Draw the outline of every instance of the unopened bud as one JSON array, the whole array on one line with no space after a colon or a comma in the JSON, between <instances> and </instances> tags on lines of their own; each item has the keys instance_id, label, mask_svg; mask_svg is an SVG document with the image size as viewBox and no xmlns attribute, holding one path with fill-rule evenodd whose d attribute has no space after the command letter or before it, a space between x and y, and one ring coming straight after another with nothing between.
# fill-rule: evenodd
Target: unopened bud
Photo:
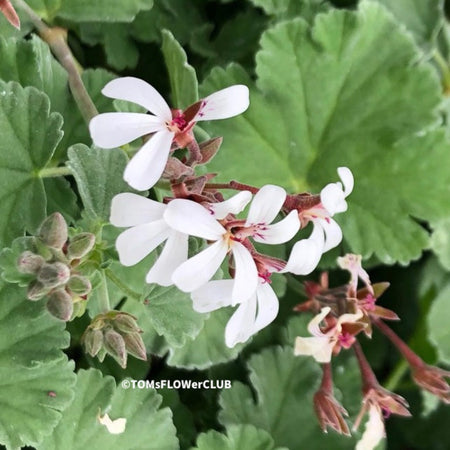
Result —
<instances>
[{"instance_id":1,"label":"unopened bud","mask_svg":"<svg viewBox=\"0 0 450 450\"><path fill-rule=\"evenodd\" d=\"M124 313L119 313L114 320L113 325L117 330L126 333L140 332L141 330L137 324L137 320L134 316Z\"/></svg>"},{"instance_id":2,"label":"unopened bud","mask_svg":"<svg viewBox=\"0 0 450 450\"><path fill-rule=\"evenodd\" d=\"M103 346L97 354L97 357L100 362L103 362L107 353Z\"/></svg>"},{"instance_id":3,"label":"unopened bud","mask_svg":"<svg viewBox=\"0 0 450 450\"><path fill-rule=\"evenodd\" d=\"M49 299L46 306L51 315L63 321L67 321L71 318L73 310L73 303L72 298L64 289L60 289L55 291L50 294Z\"/></svg>"},{"instance_id":4,"label":"unopened bud","mask_svg":"<svg viewBox=\"0 0 450 450\"><path fill-rule=\"evenodd\" d=\"M65 264L58 262L53 263L46 263L42 266L37 275L37 279L45 286L50 289L64 284L69 280L70 274L70 270Z\"/></svg>"},{"instance_id":5,"label":"unopened bud","mask_svg":"<svg viewBox=\"0 0 450 450\"><path fill-rule=\"evenodd\" d=\"M119 364L122 368L126 368L127 356L126 347L125 342L122 336L117 332L112 329L110 329L105 332L104 337L104 347L108 354L110 354Z\"/></svg>"},{"instance_id":6,"label":"unopened bud","mask_svg":"<svg viewBox=\"0 0 450 450\"><path fill-rule=\"evenodd\" d=\"M79 297L74 297L76 298L72 298L73 304L73 311L71 319L75 318L76 317L80 317L85 313L86 309L87 302Z\"/></svg>"},{"instance_id":7,"label":"unopened bud","mask_svg":"<svg viewBox=\"0 0 450 450\"><path fill-rule=\"evenodd\" d=\"M67 283L67 287L69 291L75 295L80 296L86 295L90 292L92 288L91 283L88 278L80 275L72 275Z\"/></svg>"},{"instance_id":8,"label":"unopened bud","mask_svg":"<svg viewBox=\"0 0 450 450\"><path fill-rule=\"evenodd\" d=\"M100 330L96 330L88 329L85 333L83 340L87 353L94 357L98 354L102 346L103 342L103 334Z\"/></svg>"},{"instance_id":9,"label":"unopened bud","mask_svg":"<svg viewBox=\"0 0 450 450\"><path fill-rule=\"evenodd\" d=\"M45 219L40 228L39 235L40 239L48 246L57 249L61 249L66 242L68 237L68 231L66 222L64 218L61 214L56 212Z\"/></svg>"},{"instance_id":10,"label":"unopened bud","mask_svg":"<svg viewBox=\"0 0 450 450\"><path fill-rule=\"evenodd\" d=\"M147 359L146 351L144 343L140 334L136 332L134 333L128 333L122 336L125 342L127 352L132 355L139 359L146 361Z\"/></svg>"},{"instance_id":11,"label":"unopened bud","mask_svg":"<svg viewBox=\"0 0 450 450\"><path fill-rule=\"evenodd\" d=\"M85 256L91 251L95 244L95 235L91 233L80 233L71 239L67 248L67 257L70 259L79 259Z\"/></svg>"},{"instance_id":12,"label":"unopened bud","mask_svg":"<svg viewBox=\"0 0 450 450\"><path fill-rule=\"evenodd\" d=\"M37 255L29 251L24 251L19 257L17 263L17 267L20 272L28 274L36 274L44 263L46 261L39 255Z\"/></svg>"},{"instance_id":13,"label":"unopened bud","mask_svg":"<svg viewBox=\"0 0 450 450\"><path fill-rule=\"evenodd\" d=\"M205 164L209 162L216 154L220 147L222 143L223 139L222 137L216 137L201 143L199 145L202 157L202 158L199 164Z\"/></svg>"},{"instance_id":14,"label":"unopened bud","mask_svg":"<svg viewBox=\"0 0 450 450\"><path fill-rule=\"evenodd\" d=\"M45 286L39 281L35 280L29 284L27 292L27 298L32 301L36 301L39 300L45 296L50 290L50 289Z\"/></svg>"}]
</instances>

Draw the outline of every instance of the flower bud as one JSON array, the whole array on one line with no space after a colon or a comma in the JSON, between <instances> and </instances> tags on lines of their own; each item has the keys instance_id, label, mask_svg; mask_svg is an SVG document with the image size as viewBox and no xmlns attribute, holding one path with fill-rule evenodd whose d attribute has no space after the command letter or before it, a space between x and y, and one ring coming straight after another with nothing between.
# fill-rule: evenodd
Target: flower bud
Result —
<instances>
[{"instance_id":1,"label":"flower bud","mask_svg":"<svg viewBox=\"0 0 450 450\"><path fill-rule=\"evenodd\" d=\"M29 251L24 251L19 257L17 261L17 268L21 273L30 274L36 274L44 263L46 261L39 255L37 255Z\"/></svg>"},{"instance_id":2,"label":"flower bud","mask_svg":"<svg viewBox=\"0 0 450 450\"><path fill-rule=\"evenodd\" d=\"M61 289L54 291L50 294L49 299L46 306L51 315L63 321L67 321L71 318L73 310L73 303L72 298L64 289Z\"/></svg>"},{"instance_id":3,"label":"flower bud","mask_svg":"<svg viewBox=\"0 0 450 450\"><path fill-rule=\"evenodd\" d=\"M66 286L70 292L75 295L80 296L86 295L90 292L92 288L91 283L89 279L83 276L79 275L72 275L68 281Z\"/></svg>"},{"instance_id":4,"label":"flower bud","mask_svg":"<svg viewBox=\"0 0 450 450\"><path fill-rule=\"evenodd\" d=\"M87 329L83 337L83 342L86 349L87 353L94 357L98 354L103 344L103 333L99 330Z\"/></svg>"},{"instance_id":5,"label":"flower bud","mask_svg":"<svg viewBox=\"0 0 450 450\"><path fill-rule=\"evenodd\" d=\"M73 304L73 310L71 318L71 320L77 317L81 317L85 312L87 303L84 299L80 299L80 297L74 297L76 298L72 298Z\"/></svg>"},{"instance_id":6,"label":"flower bud","mask_svg":"<svg viewBox=\"0 0 450 450\"><path fill-rule=\"evenodd\" d=\"M209 162L215 155L220 148L222 143L223 139L222 137L216 137L201 143L199 145L202 157L202 158L199 164L205 164Z\"/></svg>"},{"instance_id":7,"label":"flower bud","mask_svg":"<svg viewBox=\"0 0 450 450\"><path fill-rule=\"evenodd\" d=\"M67 257L72 260L73 259L79 259L86 255L91 251L95 244L95 235L91 233L80 233L71 239L67 248Z\"/></svg>"},{"instance_id":8,"label":"flower bud","mask_svg":"<svg viewBox=\"0 0 450 450\"><path fill-rule=\"evenodd\" d=\"M63 285L69 280L70 274L70 270L65 264L58 262L53 263L46 263L42 266L37 275L37 279L46 287L50 289Z\"/></svg>"},{"instance_id":9,"label":"flower bud","mask_svg":"<svg viewBox=\"0 0 450 450\"><path fill-rule=\"evenodd\" d=\"M110 354L119 364L122 368L126 368L127 356L125 341L121 335L111 328L104 333L104 347L108 354Z\"/></svg>"},{"instance_id":10,"label":"flower bud","mask_svg":"<svg viewBox=\"0 0 450 450\"><path fill-rule=\"evenodd\" d=\"M39 300L45 296L50 290L51 289L45 286L39 281L35 280L29 284L27 292L27 298L32 301L36 301Z\"/></svg>"},{"instance_id":11,"label":"flower bud","mask_svg":"<svg viewBox=\"0 0 450 450\"><path fill-rule=\"evenodd\" d=\"M134 316L124 313L119 313L114 320L113 325L118 331L125 333L141 332L141 330L137 324L137 320Z\"/></svg>"},{"instance_id":12,"label":"flower bud","mask_svg":"<svg viewBox=\"0 0 450 450\"><path fill-rule=\"evenodd\" d=\"M48 246L57 249L61 249L66 242L68 237L68 231L66 222L64 218L61 214L56 212L45 219L40 228L39 232L39 236L42 241Z\"/></svg>"},{"instance_id":13,"label":"flower bud","mask_svg":"<svg viewBox=\"0 0 450 450\"><path fill-rule=\"evenodd\" d=\"M125 343L127 352L132 355L139 359L146 361L147 359L146 350L142 338L140 334L136 332L132 333L126 333L123 337Z\"/></svg>"}]
</instances>

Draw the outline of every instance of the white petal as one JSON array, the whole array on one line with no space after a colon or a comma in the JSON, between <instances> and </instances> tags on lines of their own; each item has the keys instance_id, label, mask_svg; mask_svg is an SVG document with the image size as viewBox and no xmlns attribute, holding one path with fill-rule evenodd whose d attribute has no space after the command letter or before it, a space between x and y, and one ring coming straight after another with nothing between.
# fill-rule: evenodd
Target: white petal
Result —
<instances>
[{"instance_id":1,"label":"white petal","mask_svg":"<svg viewBox=\"0 0 450 450\"><path fill-rule=\"evenodd\" d=\"M249 105L249 91L246 85L234 85L216 92L203 99L203 104L196 116L194 120L195 122L199 121L210 120L223 119L235 116L245 111Z\"/></svg>"},{"instance_id":2,"label":"white petal","mask_svg":"<svg viewBox=\"0 0 450 450\"><path fill-rule=\"evenodd\" d=\"M321 331L319 326L323 319L328 315L332 308L328 307L323 307L320 313L315 316L314 317L309 323L307 327L308 331L313 335L317 337L320 337L325 336Z\"/></svg>"},{"instance_id":3,"label":"white petal","mask_svg":"<svg viewBox=\"0 0 450 450\"><path fill-rule=\"evenodd\" d=\"M226 306L230 306L232 303L232 292L234 284L234 280L214 280L207 283L198 289L192 292L191 297L193 301L193 307L195 311L203 313L210 312Z\"/></svg>"},{"instance_id":4,"label":"white petal","mask_svg":"<svg viewBox=\"0 0 450 450\"><path fill-rule=\"evenodd\" d=\"M217 219L223 219L229 214L237 214L241 212L251 200L252 196L251 192L247 191L243 191L222 202L209 204L209 209L213 211L214 217Z\"/></svg>"},{"instance_id":5,"label":"white petal","mask_svg":"<svg viewBox=\"0 0 450 450\"><path fill-rule=\"evenodd\" d=\"M172 280L179 289L185 292L191 292L199 288L210 280L220 266L228 251L228 247L225 241L219 240L198 254L192 257L178 267L173 274Z\"/></svg>"},{"instance_id":6,"label":"white petal","mask_svg":"<svg viewBox=\"0 0 450 450\"><path fill-rule=\"evenodd\" d=\"M354 186L354 178L352 173L350 169L346 167L339 167L337 170L339 176L344 186L344 192L346 198L353 190Z\"/></svg>"},{"instance_id":7,"label":"white petal","mask_svg":"<svg viewBox=\"0 0 450 450\"><path fill-rule=\"evenodd\" d=\"M103 415L105 416L98 416L97 418L100 424L104 425L107 429L109 433L114 434L120 434L124 432L125 431L127 419L125 418L120 418L113 420L112 421L108 414Z\"/></svg>"},{"instance_id":8,"label":"white petal","mask_svg":"<svg viewBox=\"0 0 450 450\"><path fill-rule=\"evenodd\" d=\"M246 301L251 296L255 293L258 283L258 274L256 265L249 251L240 242L233 242L231 249L234 257L235 269L234 286L232 295L233 303L242 302Z\"/></svg>"},{"instance_id":9,"label":"white petal","mask_svg":"<svg viewBox=\"0 0 450 450\"><path fill-rule=\"evenodd\" d=\"M281 272L289 272L298 275L306 275L312 272L317 266L322 255L323 247L323 231L322 234L322 243L318 240L309 238L298 241L293 247L287 263L285 267Z\"/></svg>"},{"instance_id":10,"label":"white petal","mask_svg":"<svg viewBox=\"0 0 450 450\"><path fill-rule=\"evenodd\" d=\"M321 202L324 207L331 216L337 213L344 212L349 208L345 199L345 195L340 182L336 183L331 183L323 188L320 194Z\"/></svg>"},{"instance_id":11,"label":"white petal","mask_svg":"<svg viewBox=\"0 0 450 450\"><path fill-rule=\"evenodd\" d=\"M146 279L147 283L156 283L162 286L169 286L173 284L172 280L172 276L177 267L187 260L188 252L188 235L172 230L168 238L163 250L155 263L147 274Z\"/></svg>"},{"instance_id":12,"label":"white petal","mask_svg":"<svg viewBox=\"0 0 450 450\"><path fill-rule=\"evenodd\" d=\"M124 172L124 180L132 187L138 190L145 190L153 187L160 178L165 168L173 139L175 133L164 131L160 131L155 134L134 156L128 164Z\"/></svg>"},{"instance_id":13,"label":"white petal","mask_svg":"<svg viewBox=\"0 0 450 450\"><path fill-rule=\"evenodd\" d=\"M226 345L230 348L234 347L238 343L247 341L251 335L252 335L256 312L256 294L245 302L241 303L228 322L225 331L225 339Z\"/></svg>"},{"instance_id":14,"label":"white petal","mask_svg":"<svg viewBox=\"0 0 450 450\"><path fill-rule=\"evenodd\" d=\"M355 450L373 450L385 436L385 429L381 409L375 405L371 404L369 411L369 418L365 426L365 430L360 440L357 444Z\"/></svg>"},{"instance_id":15,"label":"white petal","mask_svg":"<svg viewBox=\"0 0 450 450\"><path fill-rule=\"evenodd\" d=\"M167 206L163 204L136 194L130 193L122 193L117 195L112 199L110 221L114 225L120 227L128 227L151 222L162 219L163 214Z\"/></svg>"},{"instance_id":16,"label":"white petal","mask_svg":"<svg viewBox=\"0 0 450 450\"><path fill-rule=\"evenodd\" d=\"M171 120L172 118L171 110L164 99L153 86L140 79L132 77L123 77L111 81L102 90L103 95L113 98L132 102L144 107L149 111L165 120Z\"/></svg>"},{"instance_id":17,"label":"white petal","mask_svg":"<svg viewBox=\"0 0 450 450\"><path fill-rule=\"evenodd\" d=\"M253 334L254 334L268 325L275 319L278 313L279 307L279 302L277 297L275 293L268 282L260 282L257 288L257 300L258 310L253 330Z\"/></svg>"},{"instance_id":18,"label":"white petal","mask_svg":"<svg viewBox=\"0 0 450 450\"><path fill-rule=\"evenodd\" d=\"M333 248L337 246L342 240L342 231L338 224L332 219L328 219L328 221L324 219L314 219L314 226L316 226L315 221L320 222L320 226L321 226L325 235L325 241L323 249L322 253L324 253Z\"/></svg>"},{"instance_id":19,"label":"white petal","mask_svg":"<svg viewBox=\"0 0 450 450\"><path fill-rule=\"evenodd\" d=\"M298 212L294 210L289 213L290 214L277 223L272 225L267 225L265 228L258 231L258 235L253 236L253 239L258 242L269 244L279 244L284 243L293 238L300 228L300 222L298 216Z\"/></svg>"},{"instance_id":20,"label":"white petal","mask_svg":"<svg viewBox=\"0 0 450 450\"><path fill-rule=\"evenodd\" d=\"M326 337L297 337L295 343L294 355L306 355L313 356L317 362L322 363L326 363L330 362L333 348L336 343L331 341Z\"/></svg>"},{"instance_id":21,"label":"white petal","mask_svg":"<svg viewBox=\"0 0 450 450\"><path fill-rule=\"evenodd\" d=\"M161 220L150 223L137 226L129 229L120 234L116 241L116 247L119 254L120 262L126 266L131 266L142 260L144 258L149 254L168 237L170 230L164 220Z\"/></svg>"},{"instance_id":22,"label":"white petal","mask_svg":"<svg viewBox=\"0 0 450 450\"><path fill-rule=\"evenodd\" d=\"M164 215L165 220L172 228L184 233L210 240L217 240L221 239L226 230L222 227L213 215L206 208L199 204L189 200L183 199L174 199L169 203Z\"/></svg>"},{"instance_id":23,"label":"white petal","mask_svg":"<svg viewBox=\"0 0 450 450\"><path fill-rule=\"evenodd\" d=\"M286 198L286 193L284 189L278 186L272 185L264 185L255 196L251 204L246 223L246 226L257 224L270 224L275 218L279 212Z\"/></svg>"},{"instance_id":24,"label":"white petal","mask_svg":"<svg viewBox=\"0 0 450 450\"><path fill-rule=\"evenodd\" d=\"M128 143L144 135L167 129L160 118L146 114L138 113L128 113L114 112L100 114L94 117L89 124L90 134L95 145L102 148L114 148Z\"/></svg>"}]
</instances>

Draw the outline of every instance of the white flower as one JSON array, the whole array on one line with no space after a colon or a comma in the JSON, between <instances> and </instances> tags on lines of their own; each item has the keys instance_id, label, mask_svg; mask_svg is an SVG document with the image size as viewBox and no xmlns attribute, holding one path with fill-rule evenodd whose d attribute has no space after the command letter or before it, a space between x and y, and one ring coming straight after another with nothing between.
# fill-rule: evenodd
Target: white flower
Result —
<instances>
[{"instance_id":1,"label":"white flower","mask_svg":"<svg viewBox=\"0 0 450 450\"><path fill-rule=\"evenodd\" d=\"M294 236L299 227L299 219L295 211L276 224L270 225L283 205L286 195L285 191L278 186L266 185L254 197L246 222L240 221L232 221L228 226L220 224L208 210L199 204L180 199L176 199L170 202L164 216L165 220L172 228L213 242L204 250L179 266L175 271L172 278L176 286L186 292L192 292L198 289L210 280L219 268L228 253L233 254L235 273L233 283L232 298L233 304L246 300L253 295L257 287L258 279L258 272L250 250L245 245L247 238L252 237L255 241L271 244L276 244L286 242ZM227 209L222 206L220 216L226 217ZM241 202L241 207L246 206ZM250 195L246 203L250 200Z\"/></svg>"},{"instance_id":2,"label":"white flower","mask_svg":"<svg viewBox=\"0 0 450 450\"><path fill-rule=\"evenodd\" d=\"M90 122L90 132L95 145L104 148L114 148L125 144L147 134L154 133L153 137L148 140L130 161L125 169L124 178L130 186L141 191L151 188L161 177L168 159L171 145L174 140L184 147L191 138L189 134L196 122L200 121L230 118L243 112L248 108L249 102L248 88L243 85L235 85L216 92L184 111L172 111L163 98L151 85L142 80L132 77L125 77L113 80L104 87L102 92L105 96L117 99L126 100L142 106L153 114L112 112L97 115Z\"/></svg>"},{"instance_id":3,"label":"white flower","mask_svg":"<svg viewBox=\"0 0 450 450\"><path fill-rule=\"evenodd\" d=\"M379 405L372 402L369 407L369 418L365 426L365 430L361 438L358 442L356 446L355 450L373 450L385 436L385 429L382 411Z\"/></svg>"},{"instance_id":4,"label":"white flower","mask_svg":"<svg viewBox=\"0 0 450 450\"><path fill-rule=\"evenodd\" d=\"M143 197L132 193L122 193L115 196L112 201L110 222L117 227L132 227L117 236L116 246L121 263L126 266L131 266L139 262L149 254L158 246L165 241L167 241L162 252L146 276L146 282L155 283L165 286L173 284L171 278L174 271L179 265L187 259L188 253L188 235L172 229L163 218L167 205Z\"/></svg>"},{"instance_id":5,"label":"white flower","mask_svg":"<svg viewBox=\"0 0 450 450\"><path fill-rule=\"evenodd\" d=\"M108 414L103 415L105 416L97 416L98 422L106 427L109 433L114 434L121 434L125 431L127 419L125 418L120 418L113 420L112 421Z\"/></svg>"},{"instance_id":6,"label":"white flower","mask_svg":"<svg viewBox=\"0 0 450 450\"><path fill-rule=\"evenodd\" d=\"M279 303L275 293L268 282L259 278L258 283L254 292L246 301L240 302L238 307L230 319L225 330L225 341L227 346L231 348L241 342L245 342L253 335L263 328L270 324L277 316L279 307ZM223 307L233 305L233 292L234 284L233 280L215 280L207 283L197 290L192 293L192 297L194 310L204 313L213 311Z\"/></svg>"},{"instance_id":7,"label":"white flower","mask_svg":"<svg viewBox=\"0 0 450 450\"><path fill-rule=\"evenodd\" d=\"M303 220L310 221L313 223L313 230L309 238L301 240L294 245L284 272L289 272L299 275L306 275L312 272L316 268L323 253L337 246L342 241L342 232L339 226L331 217L337 213L347 211L347 203L345 199L353 190L354 182L352 173L347 167L339 167L338 172L342 182L330 183L322 189L320 196L321 200L320 204L310 209L300 213Z\"/></svg>"},{"instance_id":8,"label":"white flower","mask_svg":"<svg viewBox=\"0 0 450 450\"><path fill-rule=\"evenodd\" d=\"M319 314L312 319L308 325L308 330L314 337L297 337L295 343L294 355L309 355L314 357L317 362L324 363L330 362L333 350L341 337L342 328L343 324L357 322L363 315L360 310L355 314L344 314L339 317L335 325L328 331L323 333L319 326L322 321L329 313L331 309L328 307L324 307Z\"/></svg>"}]
</instances>

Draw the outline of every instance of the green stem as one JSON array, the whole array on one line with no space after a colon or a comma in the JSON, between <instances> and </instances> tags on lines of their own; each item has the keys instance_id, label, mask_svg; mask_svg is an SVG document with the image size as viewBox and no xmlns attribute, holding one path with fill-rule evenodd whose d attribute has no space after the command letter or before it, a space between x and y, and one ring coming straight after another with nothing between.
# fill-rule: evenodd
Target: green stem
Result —
<instances>
[{"instance_id":1,"label":"green stem","mask_svg":"<svg viewBox=\"0 0 450 450\"><path fill-rule=\"evenodd\" d=\"M436 62L442 71L443 81L444 90L446 91L450 90L450 68L448 63L439 51L437 49L433 52L433 56Z\"/></svg>"},{"instance_id":2,"label":"green stem","mask_svg":"<svg viewBox=\"0 0 450 450\"><path fill-rule=\"evenodd\" d=\"M28 5L24 0L14 0L14 3L24 11L39 33L42 39L47 42L52 51L60 63L66 70L68 74L70 88L75 101L84 119L88 123L98 112L87 91L80 76L79 67L66 41L67 33L64 29L55 27L51 28L47 26L33 10Z\"/></svg>"},{"instance_id":3,"label":"green stem","mask_svg":"<svg viewBox=\"0 0 450 450\"><path fill-rule=\"evenodd\" d=\"M44 168L39 171L39 177L42 178L48 178L72 175L72 172L70 168L66 166L62 166L60 167L54 167Z\"/></svg>"},{"instance_id":4,"label":"green stem","mask_svg":"<svg viewBox=\"0 0 450 450\"><path fill-rule=\"evenodd\" d=\"M100 311L103 313L107 313L111 310L107 285L107 282L105 274L105 270L101 270L101 275L102 279L99 288L99 295L98 297L99 301Z\"/></svg>"},{"instance_id":5,"label":"green stem","mask_svg":"<svg viewBox=\"0 0 450 450\"><path fill-rule=\"evenodd\" d=\"M408 370L409 366L406 360L402 359L397 365L390 375L386 382L384 384L385 388L390 391L395 391L403 377Z\"/></svg>"},{"instance_id":6,"label":"green stem","mask_svg":"<svg viewBox=\"0 0 450 450\"><path fill-rule=\"evenodd\" d=\"M134 291L127 286L109 269L105 269L104 272L107 277L123 292L129 297L130 297L136 300L140 301L141 297L138 293Z\"/></svg>"}]
</instances>

